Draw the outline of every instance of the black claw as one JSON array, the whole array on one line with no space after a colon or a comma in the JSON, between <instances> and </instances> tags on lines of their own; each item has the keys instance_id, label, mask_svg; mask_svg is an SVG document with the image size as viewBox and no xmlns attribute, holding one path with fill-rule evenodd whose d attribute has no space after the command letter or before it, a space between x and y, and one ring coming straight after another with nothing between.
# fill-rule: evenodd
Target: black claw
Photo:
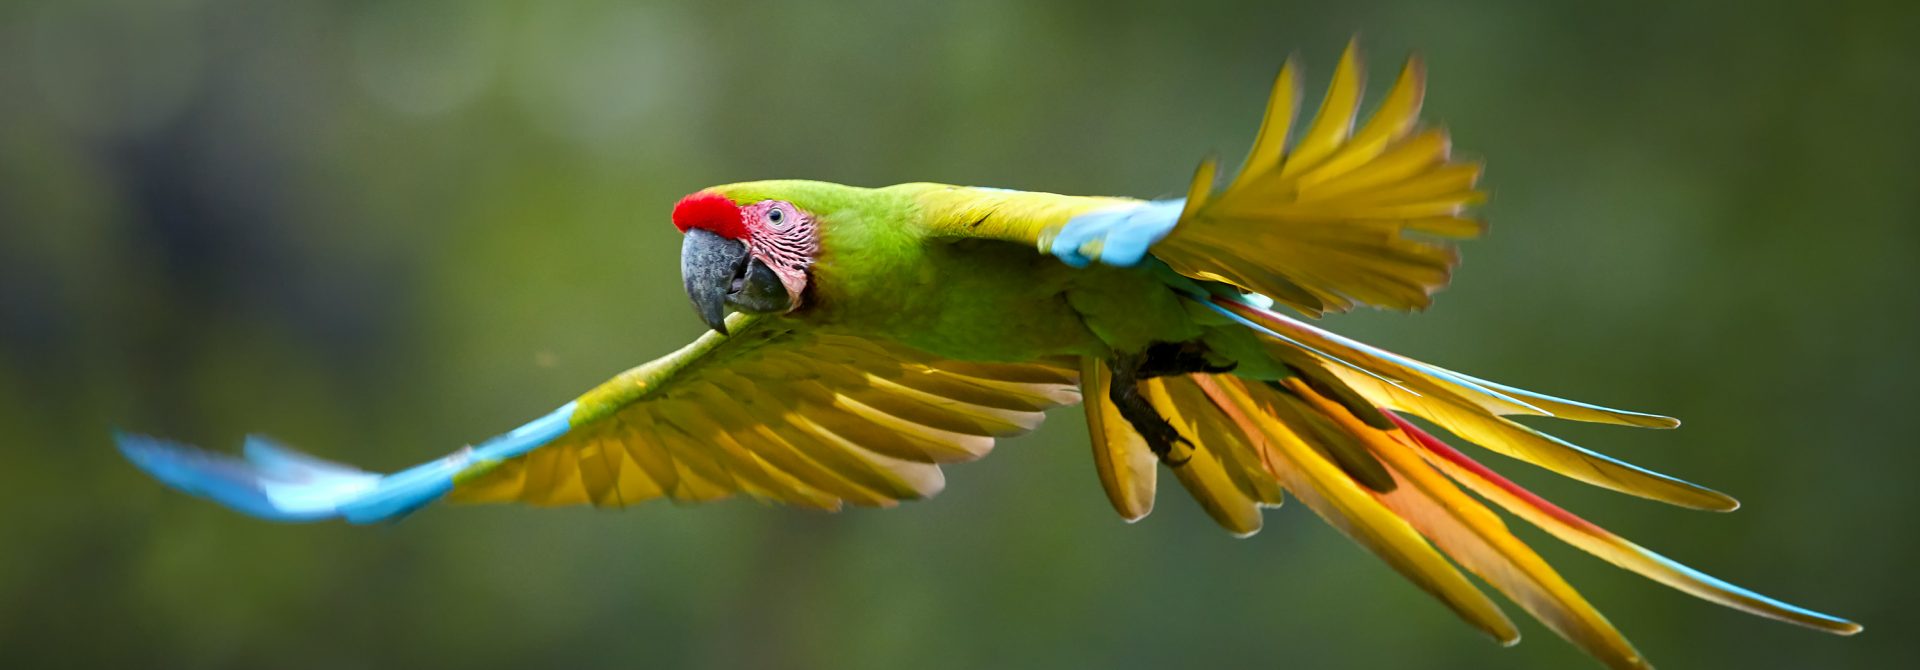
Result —
<instances>
[{"instance_id":1,"label":"black claw","mask_svg":"<svg viewBox=\"0 0 1920 670\"><path fill-rule=\"evenodd\" d=\"M1187 449L1185 455L1177 458L1173 457L1171 449L1166 452L1155 452L1161 461L1170 467L1178 468L1186 465L1197 451L1193 444L1175 432L1174 437L1174 442L1186 445Z\"/></svg>"}]
</instances>

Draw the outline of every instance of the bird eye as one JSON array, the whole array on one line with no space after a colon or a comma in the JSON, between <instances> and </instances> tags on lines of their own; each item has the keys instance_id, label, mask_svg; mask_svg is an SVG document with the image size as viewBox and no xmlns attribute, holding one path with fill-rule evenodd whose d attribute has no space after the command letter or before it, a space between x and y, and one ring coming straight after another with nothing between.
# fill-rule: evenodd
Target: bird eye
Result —
<instances>
[{"instance_id":1,"label":"bird eye","mask_svg":"<svg viewBox=\"0 0 1920 670\"><path fill-rule=\"evenodd\" d=\"M776 207L771 208L767 215L770 222L776 224L781 223L784 217L782 209L776 206Z\"/></svg>"}]
</instances>

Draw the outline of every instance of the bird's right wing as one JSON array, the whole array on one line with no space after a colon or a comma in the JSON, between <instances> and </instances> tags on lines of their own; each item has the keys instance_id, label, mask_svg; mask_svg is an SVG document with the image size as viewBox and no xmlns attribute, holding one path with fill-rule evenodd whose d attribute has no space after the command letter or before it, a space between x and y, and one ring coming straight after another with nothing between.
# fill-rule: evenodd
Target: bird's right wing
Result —
<instances>
[{"instance_id":1,"label":"bird's right wing","mask_svg":"<svg viewBox=\"0 0 1920 670\"><path fill-rule=\"evenodd\" d=\"M777 318L736 314L728 321L730 336L712 332L674 353L624 372L542 418L484 443L397 473L381 475L307 456L256 438L248 442L243 458L233 458L143 436L121 435L120 449L135 465L174 487L255 516L284 522L342 518L359 524L396 518L443 497L462 502L523 502L539 505L623 506L660 498L689 502L715 500L741 493L757 499L828 509L848 503L878 507L932 495L944 485L938 464L978 459L1001 437L1023 433L1039 425L1046 409L1079 401L1077 370L1061 363L991 364L945 360L901 346L853 336L793 330Z\"/></svg>"}]
</instances>

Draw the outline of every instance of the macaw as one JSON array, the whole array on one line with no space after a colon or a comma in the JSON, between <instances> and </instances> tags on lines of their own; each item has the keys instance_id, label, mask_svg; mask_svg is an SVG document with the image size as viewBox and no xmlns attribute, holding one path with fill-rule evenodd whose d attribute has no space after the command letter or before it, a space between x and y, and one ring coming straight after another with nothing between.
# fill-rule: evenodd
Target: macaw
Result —
<instances>
[{"instance_id":1,"label":"macaw","mask_svg":"<svg viewBox=\"0 0 1920 670\"><path fill-rule=\"evenodd\" d=\"M1506 418L1536 416L1649 428L1675 428L1677 419L1576 402L1482 380L1347 339L1275 309L1277 303L1309 317L1356 308L1425 309L1458 262L1454 241L1478 236L1479 164L1452 159L1446 132L1419 123L1426 76L1420 59L1411 57L1374 115L1353 129L1362 87L1360 57L1349 45L1315 117L1292 139L1301 76L1291 60L1280 70L1262 125L1241 170L1217 187L1215 161L1202 162L1183 198L1152 201L917 183L870 189L811 181L758 181L707 188L678 201L670 220L684 234L681 262L686 293L710 331L678 351L626 371L529 424L400 473L372 474L251 437L239 459L126 433L117 442L131 463L168 485L267 520L369 523L396 519L437 500L621 507L662 498L685 502L745 497L826 510L927 498L944 487L940 466L984 457L998 439L1035 429L1048 409L1082 402L1099 482L1116 513L1132 522L1151 512L1162 467L1227 531L1243 537L1260 530L1263 511L1291 495L1494 640L1512 645L1520 635L1500 608L1461 574L1464 567L1572 643L1612 667L1646 667L1642 654L1489 508L1482 499L1576 547L1690 595L1757 615L1848 636L1860 625L1769 598L1686 567L1555 506L1414 424L1416 418L1488 450L1611 490L1696 509L1733 511L1733 497L1589 451Z\"/></svg>"}]
</instances>

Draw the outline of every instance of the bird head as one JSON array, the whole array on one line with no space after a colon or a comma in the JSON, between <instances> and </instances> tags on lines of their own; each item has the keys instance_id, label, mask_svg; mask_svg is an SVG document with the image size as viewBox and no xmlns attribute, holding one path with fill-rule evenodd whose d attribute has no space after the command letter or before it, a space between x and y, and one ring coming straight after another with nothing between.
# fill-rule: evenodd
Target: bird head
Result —
<instances>
[{"instance_id":1,"label":"bird head","mask_svg":"<svg viewBox=\"0 0 1920 670\"><path fill-rule=\"evenodd\" d=\"M672 222L683 233L682 268L684 287L702 320L714 330L726 334L725 318L729 308L756 314L788 313L799 307L809 279L808 270L818 253L819 241L815 215L783 199L749 197L738 200L719 189L706 189L684 197L674 208Z\"/></svg>"}]
</instances>

